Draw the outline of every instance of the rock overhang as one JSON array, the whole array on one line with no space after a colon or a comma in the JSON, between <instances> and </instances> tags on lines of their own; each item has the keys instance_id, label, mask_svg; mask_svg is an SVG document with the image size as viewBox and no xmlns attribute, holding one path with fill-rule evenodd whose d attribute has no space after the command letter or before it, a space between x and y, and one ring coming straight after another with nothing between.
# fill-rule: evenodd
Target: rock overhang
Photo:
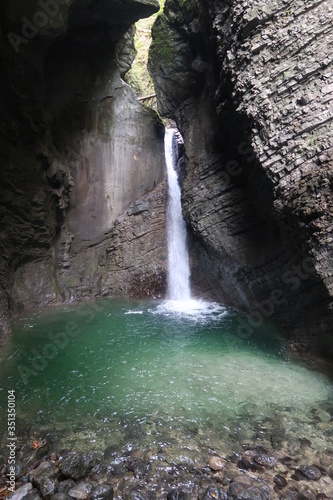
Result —
<instances>
[{"instance_id":1,"label":"rock overhang","mask_svg":"<svg viewBox=\"0 0 333 500\"><path fill-rule=\"evenodd\" d=\"M90 37L96 38L96 31L100 30L103 32L108 31L108 35L114 33L113 40L117 41L124 32L139 19L148 17L159 10L159 0L28 0L24 3L18 0L5 0L1 7L1 30L13 47L23 45L35 38L45 39L50 41L69 36L76 37L78 31L80 36L85 35L86 41L89 42Z\"/></svg>"}]
</instances>

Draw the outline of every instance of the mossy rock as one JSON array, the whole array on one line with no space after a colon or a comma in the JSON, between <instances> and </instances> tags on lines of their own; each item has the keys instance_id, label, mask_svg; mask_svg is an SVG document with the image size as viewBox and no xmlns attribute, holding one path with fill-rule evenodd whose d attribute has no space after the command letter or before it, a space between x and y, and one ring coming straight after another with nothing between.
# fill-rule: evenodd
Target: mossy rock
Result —
<instances>
[{"instance_id":1,"label":"mossy rock","mask_svg":"<svg viewBox=\"0 0 333 500\"><path fill-rule=\"evenodd\" d=\"M154 63L162 62L164 66L165 65L172 65L178 55L178 51L176 46L173 41L174 37L172 35L170 26L167 18L163 12L161 15L159 15L153 27L152 31L152 35L153 41L150 48L149 55L149 59Z\"/></svg>"}]
</instances>

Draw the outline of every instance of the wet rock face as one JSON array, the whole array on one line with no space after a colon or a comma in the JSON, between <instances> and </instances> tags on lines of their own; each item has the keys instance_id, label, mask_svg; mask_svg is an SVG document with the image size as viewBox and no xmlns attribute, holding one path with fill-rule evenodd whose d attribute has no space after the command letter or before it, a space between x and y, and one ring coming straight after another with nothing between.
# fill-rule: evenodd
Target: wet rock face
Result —
<instances>
[{"instance_id":1,"label":"wet rock face","mask_svg":"<svg viewBox=\"0 0 333 500\"><path fill-rule=\"evenodd\" d=\"M96 270L98 263L92 261L114 227L115 222L132 204L152 191L164 179L163 128L157 116L138 103L133 93L120 77L131 65L133 54L131 25L138 19L155 13L160 8L156 0L103 1L88 0L63 2L59 0L14 2L5 0L1 3L0 66L3 82L0 98L0 146L1 154L0 211L0 309L2 330L7 331L9 312L98 293L101 275ZM148 273L164 272L164 262L154 260ZM122 278L124 286L136 288L125 269ZM141 237L143 251L149 251L151 244ZM146 234L150 233L150 221L146 219ZM74 274L80 266L82 271L79 277ZM90 263L82 270L83 260Z\"/></svg>"},{"instance_id":2,"label":"wet rock face","mask_svg":"<svg viewBox=\"0 0 333 500\"><path fill-rule=\"evenodd\" d=\"M333 353L332 286L332 222L333 209L331 192L332 138L332 28L329 20L333 5L328 1L305 3L297 0L272 2L268 1L190 2L167 0L164 16L156 24L153 31L154 40L150 55L150 69L157 88L159 108L161 112L176 119L184 136L187 158L183 188L183 210L191 233L192 279L198 290L252 313L241 333L249 335L264 318L277 322L291 337L295 348L312 350L331 357ZM169 28L169 53L180 48L173 64L171 56L166 63L158 56ZM179 78L192 84L183 86ZM179 67L183 67L183 74L175 71Z\"/></svg>"},{"instance_id":3,"label":"wet rock face","mask_svg":"<svg viewBox=\"0 0 333 500\"><path fill-rule=\"evenodd\" d=\"M165 228L166 184L162 182L148 194L132 203L124 213L116 219L111 230L102 234L94 240L85 241L71 247L71 252L64 253L62 263L59 258L58 280L61 285L66 300L70 300L73 295L77 297L108 296L116 296L136 298L148 297L153 298L163 297L165 293L167 255L166 254ZM62 248L66 248L65 240Z\"/></svg>"}]
</instances>

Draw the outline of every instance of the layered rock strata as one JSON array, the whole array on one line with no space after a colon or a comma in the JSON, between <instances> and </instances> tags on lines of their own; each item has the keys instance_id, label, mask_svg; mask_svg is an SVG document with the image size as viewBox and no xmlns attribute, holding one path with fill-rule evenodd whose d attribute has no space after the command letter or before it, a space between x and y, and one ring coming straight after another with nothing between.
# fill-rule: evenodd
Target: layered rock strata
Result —
<instances>
[{"instance_id":1,"label":"layered rock strata","mask_svg":"<svg viewBox=\"0 0 333 500\"><path fill-rule=\"evenodd\" d=\"M250 317L239 329L239 334L249 335L264 318L273 320L285 330L297 347L329 356L333 354L332 276L333 272L332 233L333 224L332 175L332 148L333 50L332 3L326 0L305 2L294 0L265 1L249 0L218 2L213 0L184 2L180 0L167 0L164 14L158 18L153 30L153 45L150 52L150 69L157 89L159 109L162 114L176 119L184 137L187 157L183 194L184 213L191 235L192 278L198 290L251 313Z\"/></svg>"}]
</instances>

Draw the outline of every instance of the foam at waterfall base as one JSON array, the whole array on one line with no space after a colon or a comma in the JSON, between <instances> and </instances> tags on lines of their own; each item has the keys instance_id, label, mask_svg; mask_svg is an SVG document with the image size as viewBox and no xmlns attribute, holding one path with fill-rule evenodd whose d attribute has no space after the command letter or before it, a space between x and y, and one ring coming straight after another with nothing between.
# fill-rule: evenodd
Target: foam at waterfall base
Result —
<instances>
[{"instance_id":1,"label":"foam at waterfall base","mask_svg":"<svg viewBox=\"0 0 333 500\"><path fill-rule=\"evenodd\" d=\"M186 300L165 300L154 310L151 312L168 316L188 318L195 321L210 320L208 321L219 320L228 313L225 307L215 302L209 302L201 300L191 299Z\"/></svg>"}]
</instances>

